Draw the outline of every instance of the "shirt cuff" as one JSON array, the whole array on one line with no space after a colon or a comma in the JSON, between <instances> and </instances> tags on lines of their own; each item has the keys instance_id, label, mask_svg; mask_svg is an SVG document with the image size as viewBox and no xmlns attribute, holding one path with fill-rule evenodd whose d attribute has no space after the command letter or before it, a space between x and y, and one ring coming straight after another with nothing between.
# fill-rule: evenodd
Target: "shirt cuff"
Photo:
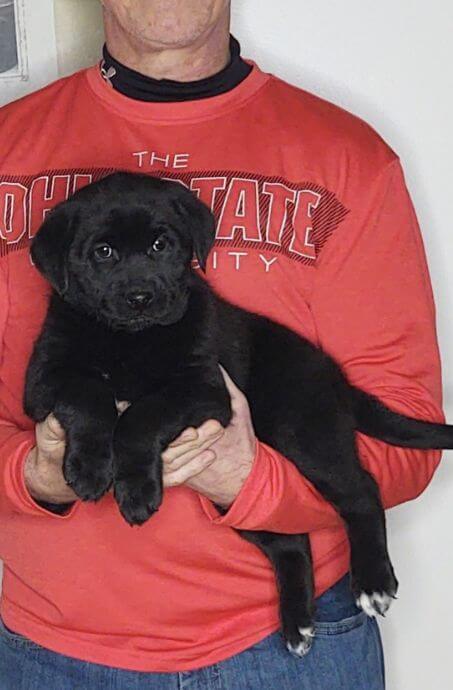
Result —
<instances>
[{"instance_id":1,"label":"shirt cuff","mask_svg":"<svg viewBox=\"0 0 453 690\"><path fill-rule=\"evenodd\" d=\"M277 533L290 534L304 533L341 524L341 520L333 507L323 499L313 486L300 473L294 464L262 442L258 442L252 469L237 497L226 513L222 515L208 498L199 495L203 510L212 523L237 529L257 531L263 530Z\"/></svg>"},{"instance_id":2,"label":"shirt cuff","mask_svg":"<svg viewBox=\"0 0 453 690\"><path fill-rule=\"evenodd\" d=\"M26 460L31 450L36 444L35 431L23 431L12 435L2 447L2 455L6 460L3 471L4 494L8 502L16 512L25 513L31 515L38 515L55 518L60 520L70 518L77 504L70 504L69 510L63 514L56 513L43 507L32 498L26 487L24 472Z\"/></svg>"}]
</instances>

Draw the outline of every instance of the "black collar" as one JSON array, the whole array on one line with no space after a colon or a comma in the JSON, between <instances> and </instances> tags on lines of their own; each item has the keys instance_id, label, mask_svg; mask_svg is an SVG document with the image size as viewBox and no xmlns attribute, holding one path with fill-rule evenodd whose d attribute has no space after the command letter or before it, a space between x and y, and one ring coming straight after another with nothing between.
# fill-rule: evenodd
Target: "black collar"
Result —
<instances>
[{"instance_id":1,"label":"black collar","mask_svg":"<svg viewBox=\"0 0 453 690\"><path fill-rule=\"evenodd\" d=\"M135 100L153 102L174 102L203 99L219 95L231 90L244 80L252 70L252 66L247 63L241 58L239 42L231 35L230 40L230 61L226 67L215 75L201 80L190 82L181 82L165 79L159 80L141 74L125 66L114 59L104 45L103 54L104 59L101 64L101 73L104 79L117 91Z\"/></svg>"}]
</instances>

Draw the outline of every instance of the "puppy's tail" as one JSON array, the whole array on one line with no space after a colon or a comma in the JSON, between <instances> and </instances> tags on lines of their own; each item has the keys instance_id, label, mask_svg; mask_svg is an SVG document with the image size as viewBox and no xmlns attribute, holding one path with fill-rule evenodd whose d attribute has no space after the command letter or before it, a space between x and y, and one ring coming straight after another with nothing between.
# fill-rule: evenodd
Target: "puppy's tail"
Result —
<instances>
[{"instance_id":1,"label":"puppy's tail","mask_svg":"<svg viewBox=\"0 0 453 690\"><path fill-rule=\"evenodd\" d=\"M368 436L373 437L395 446L422 449L453 449L453 425L449 425L418 420L398 413L391 410L375 397L351 385L352 403L356 421L356 430Z\"/></svg>"}]
</instances>

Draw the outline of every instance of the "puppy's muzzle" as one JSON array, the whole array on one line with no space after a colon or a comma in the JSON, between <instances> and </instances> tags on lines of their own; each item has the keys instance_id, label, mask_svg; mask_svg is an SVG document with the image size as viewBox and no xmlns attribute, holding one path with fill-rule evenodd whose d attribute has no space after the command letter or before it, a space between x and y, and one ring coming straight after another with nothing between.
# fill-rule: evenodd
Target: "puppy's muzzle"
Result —
<instances>
[{"instance_id":1,"label":"puppy's muzzle","mask_svg":"<svg viewBox=\"0 0 453 690\"><path fill-rule=\"evenodd\" d=\"M143 291L133 291L126 294L126 301L129 306L136 311L144 310L153 300L153 296L151 292Z\"/></svg>"}]
</instances>

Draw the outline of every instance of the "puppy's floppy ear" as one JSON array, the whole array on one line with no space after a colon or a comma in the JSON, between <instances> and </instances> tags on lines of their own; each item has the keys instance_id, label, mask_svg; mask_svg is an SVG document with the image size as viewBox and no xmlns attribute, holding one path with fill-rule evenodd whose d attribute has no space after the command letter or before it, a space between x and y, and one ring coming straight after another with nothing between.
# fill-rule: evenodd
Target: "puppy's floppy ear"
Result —
<instances>
[{"instance_id":1,"label":"puppy's floppy ear","mask_svg":"<svg viewBox=\"0 0 453 690\"><path fill-rule=\"evenodd\" d=\"M31 255L33 262L37 268L51 284L54 289L62 296L68 288L68 255L74 234L73 229L73 220L64 205L59 205L49 213L32 242Z\"/></svg>"},{"instance_id":2,"label":"puppy's floppy ear","mask_svg":"<svg viewBox=\"0 0 453 690\"><path fill-rule=\"evenodd\" d=\"M215 217L206 204L199 200L192 192L188 192L184 199L177 202L178 210L183 214L185 225L185 229L189 230L193 251L199 263L201 269L205 272L206 268L206 262L210 251L214 244L215 238L215 230L216 224Z\"/></svg>"}]
</instances>

